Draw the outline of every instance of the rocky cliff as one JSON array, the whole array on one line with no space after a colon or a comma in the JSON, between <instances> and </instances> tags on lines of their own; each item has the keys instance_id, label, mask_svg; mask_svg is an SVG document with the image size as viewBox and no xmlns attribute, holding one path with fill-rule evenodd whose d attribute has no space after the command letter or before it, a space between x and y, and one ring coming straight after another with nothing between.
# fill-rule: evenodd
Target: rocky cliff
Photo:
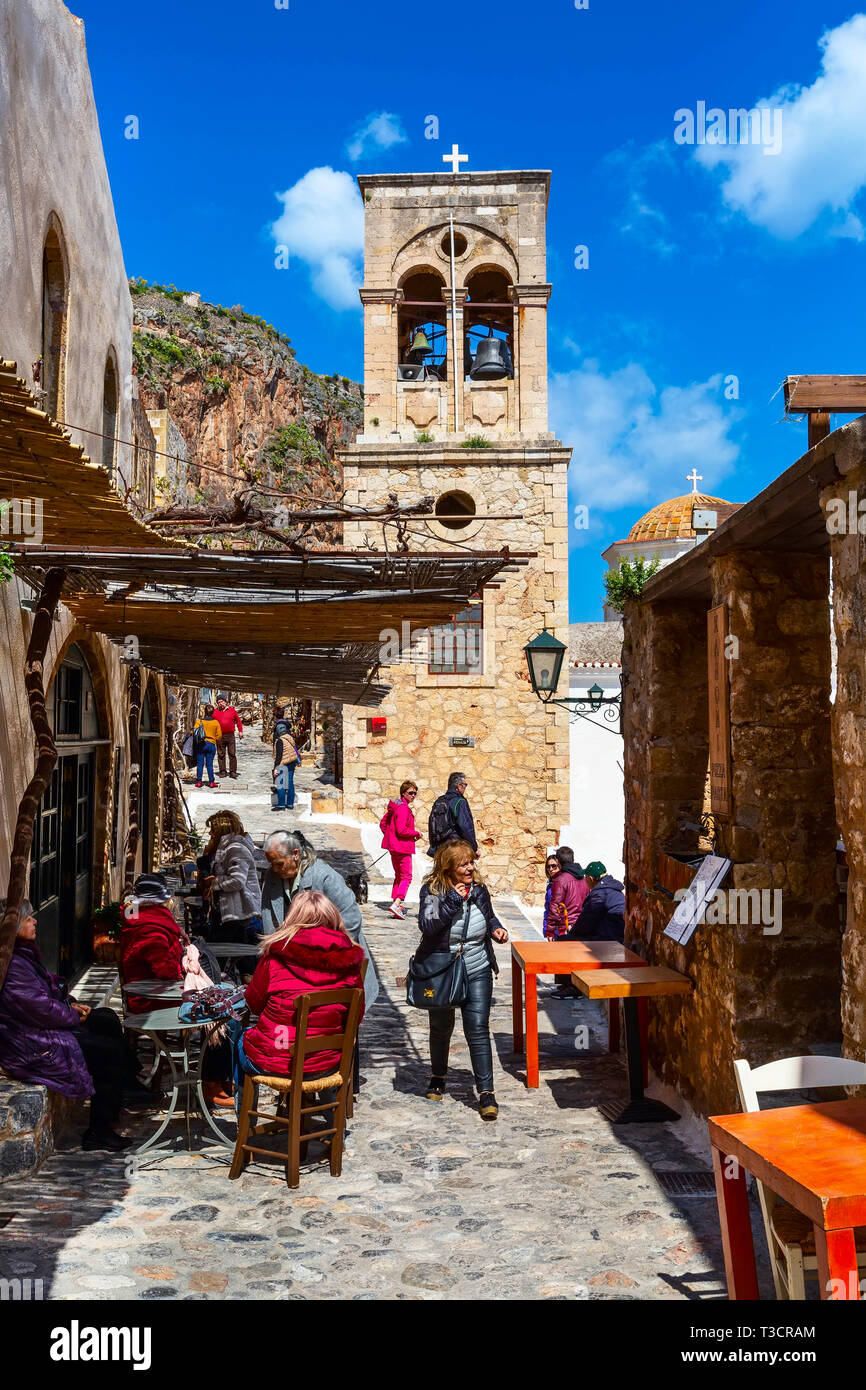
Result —
<instances>
[{"instance_id":1,"label":"rocky cliff","mask_svg":"<svg viewBox=\"0 0 866 1390\"><path fill-rule=\"evenodd\" d=\"M130 281L134 310L133 358L141 399L146 409L168 409L184 437L187 449L189 496L211 502L226 496L241 465L253 468L260 481L319 498L332 498L340 491L340 470L334 459L334 449L353 440L361 424L363 395L360 385L337 375L322 378L298 362L289 339L262 319L243 310L202 302L198 295L137 280Z\"/></svg>"}]
</instances>

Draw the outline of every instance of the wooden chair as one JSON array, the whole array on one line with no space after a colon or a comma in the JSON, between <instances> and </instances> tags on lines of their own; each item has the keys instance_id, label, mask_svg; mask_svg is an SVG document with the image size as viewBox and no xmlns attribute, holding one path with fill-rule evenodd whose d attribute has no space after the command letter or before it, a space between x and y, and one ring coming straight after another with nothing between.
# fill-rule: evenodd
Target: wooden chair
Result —
<instances>
[{"instance_id":1,"label":"wooden chair","mask_svg":"<svg viewBox=\"0 0 866 1390\"><path fill-rule=\"evenodd\" d=\"M777 1299L806 1300L805 1273L817 1275L818 1266L813 1228L808 1218L757 1181L758 1194L764 1223ZM743 1112L757 1112L760 1108L759 1093L866 1085L866 1063L840 1058L810 1055L781 1059L753 1069L746 1060L735 1061L734 1069ZM855 1233L859 1269L866 1267L866 1228L857 1228Z\"/></svg>"},{"instance_id":2,"label":"wooden chair","mask_svg":"<svg viewBox=\"0 0 866 1390\"><path fill-rule=\"evenodd\" d=\"M229 1176L232 1180L240 1176L254 1153L273 1156L274 1150L264 1149L248 1142L250 1138L287 1131L286 1177L289 1188L298 1188L300 1179L300 1148L312 1140L328 1140L331 1176L341 1174L343 1141L363 994L361 989L312 991L297 997L295 1008L296 1034L292 1050L291 1073L286 1077L261 1074L245 1075L237 1138ZM307 1037L310 1009L344 1004L348 1010L342 1033ZM341 1056L337 1070L323 1075L304 1076L304 1061L312 1054L340 1048ZM273 1117L258 1110L258 1088L265 1085L279 1094L277 1114ZM331 1112L331 1127L310 1131L309 1122L312 1114ZM336 1091L336 1099L328 1101L315 1101L315 1092ZM252 1126L251 1119L265 1119L267 1123ZM313 1096L313 1104L304 1105L304 1100Z\"/></svg>"},{"instance_id":3,"label":"wooden chair","mask_svg":"<svg viewBox=\"0 0 866 1390\"><path fill-rule=\"evenodd\" d=\"M354 1051L352 1065L352 1081L347 1098L347 1117L352 1119L354 1112L354 1100L358 1096L360 1089L359 1039L357 1039ZM369 961L366 956L361 964L360 970L363 987L366 977Z\"/></svg>"}]
</instances>

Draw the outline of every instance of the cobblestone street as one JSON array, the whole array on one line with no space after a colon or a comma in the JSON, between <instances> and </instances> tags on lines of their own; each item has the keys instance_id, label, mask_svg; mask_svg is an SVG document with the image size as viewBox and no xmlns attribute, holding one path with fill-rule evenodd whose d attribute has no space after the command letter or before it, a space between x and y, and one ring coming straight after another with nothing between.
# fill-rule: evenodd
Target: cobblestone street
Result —
<instances>
[{"instance_id":1,"label":"cobblestone street","mask_svg":"<svg viewBox=\"0 0 866 1390\"><path fill-rule=\"evenodd\" d=\"M626 1076L621 1060L608 1055L601 1005L550 1000L552 981L540 988L542 1076L538 1091L525 1089L521 1059L512 1055L509 949L497 948L501 968L492 1016L500 1117L497 1124L482 1124L475 1107L467 1050L457 1027L447 1097L440 1105L419 1096L429 1077L424 1016L406 1007L395 978L403 974L416 938L413 920L398 924L386 911L389 892L385 877L372 870L365 928L383 989L361 1032L361 1093L349 1131L341 1179L332 1179L323 1163L302 1167L300 1189L289 1192L281 1168L257 1162L234 1184L227 1177L230 1153L183 1154L147 1164L68 1148L49 1159L36 1177L0 1186L2 1276L43 1280L43 1297L57 1299L498 1298L708 1299L725 1297L715 1200L711 1195L671 1198L658 1183L657 1170L694 1170L703 1164L678 1139L676 1124L612 1128L596 1108L602 1100L626 1096ZM360 838L348 826L327 826L305 814L314 772L302 770L296 813L269 812L267 751L250 732L241 746L240 779L190 799L200 825L217 803L236 808L255 837L277 825L298 823L330 862L345 870L361 861ZM510 932L532 937L534 927L511 905L503 914ZM154 1124L156 1111L137 1112L127 1130L144 1139ZM575 1052L575 1029L588 1025L590 1048Z\"/></svg>"}]
</instances>

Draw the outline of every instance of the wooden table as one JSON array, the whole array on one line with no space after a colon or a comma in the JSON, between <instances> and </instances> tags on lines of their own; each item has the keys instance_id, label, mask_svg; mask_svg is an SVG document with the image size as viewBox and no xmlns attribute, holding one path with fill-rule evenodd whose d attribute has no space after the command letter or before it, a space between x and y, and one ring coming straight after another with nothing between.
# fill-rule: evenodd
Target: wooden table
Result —
<instances>
[{"instance_id":1,"label":"wooden table","mask_svg":"<svg viewBox=\"0 0 866 1390\"><path fill-rule=\"evenodd\" d=\"M692 980L667 967L644 964L644 968L636 969L633 964L617 968L587 969L583 967L572 972L572 982L590 999L609 999L622 998L625 1021L626 1044L630 1099L623 1109L612 1105L602 1108L606 1116L614 1124L655 1123L680 1119L679 1113L660 1102L645 1096L646 1047L642 1045L638 1002L656 996L688 993L692 988Z\"/></svg>"},{"instance_id":2,"label":"wooden table","mask_svg":"<svg viewBox=\"0 0 866 1390\"><path fill-rule=\"evenodd\" d=\"M747 1171L812 1221L815 1237L821 1299L859 1299L859 1277L853 1228L866 1225L866 1100L846 1100L792 1106L750 1113L711 1117L709 1123L729 1299L737 1300L759 1299L759 1294L745 1175Z\"/></svg>"},{"instance_id":3,"label":"wooden table","mask_svg":"<svg viewBox=\"0 0 866 1390\"><path fill-rule=\"evenodd\" d=\"M523 982L525 978L526 1014L526 1052L527 1088L538 1088L539 1079L537 975L568 974L577 969L589 969L628 964L637 967L646 967L646 961L620 943L608 941L549 941L534 939L526 941L512 941L512 994L514 1051L523 1052L524 1041L523 1022ZM612 1013L609 1043L611 1051L619 1046Z\"/></svg>"}]
</instances>

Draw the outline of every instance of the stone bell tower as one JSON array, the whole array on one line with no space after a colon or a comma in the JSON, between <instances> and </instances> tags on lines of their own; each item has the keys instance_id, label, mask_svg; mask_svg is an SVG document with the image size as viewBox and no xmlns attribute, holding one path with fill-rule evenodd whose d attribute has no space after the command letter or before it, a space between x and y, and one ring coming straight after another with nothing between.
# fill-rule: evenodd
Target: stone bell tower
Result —
<instances>
[{"instance_id":1,"label":"stone bell tower","mask_svg":"<svg viewBox=\"0 0 866 1390\"><path fill-rule=\"evenodd\" d=\"M544 890L543 855L569 817L568 716L565 708L541 704L531 691L522 647L544 627L568 642L567 583L568 529L566 472L571 453L548 432L546 214L550 175L542 171L366 175L358 178L366 209L364 286L360 290L365 322L365 430L342 455L347 502L373 508L395 491L403 501L433 494L437 519L410 525L410 548L532 551L534 557L442 627L403 645L397 660L392 639L383 676L394 688L381 712L388 724L374 728L365 710L343 707L343 803L346 814L378 821L402 780L411 777L418 783L416 822L424 833L430 807L453 769L466 772L485 876L493 889L538 899ZM348 548L382 544L381 527L355 521L343 528ZM426 870L426 834L415 863Z\"/></svg>"}]
</instances>

